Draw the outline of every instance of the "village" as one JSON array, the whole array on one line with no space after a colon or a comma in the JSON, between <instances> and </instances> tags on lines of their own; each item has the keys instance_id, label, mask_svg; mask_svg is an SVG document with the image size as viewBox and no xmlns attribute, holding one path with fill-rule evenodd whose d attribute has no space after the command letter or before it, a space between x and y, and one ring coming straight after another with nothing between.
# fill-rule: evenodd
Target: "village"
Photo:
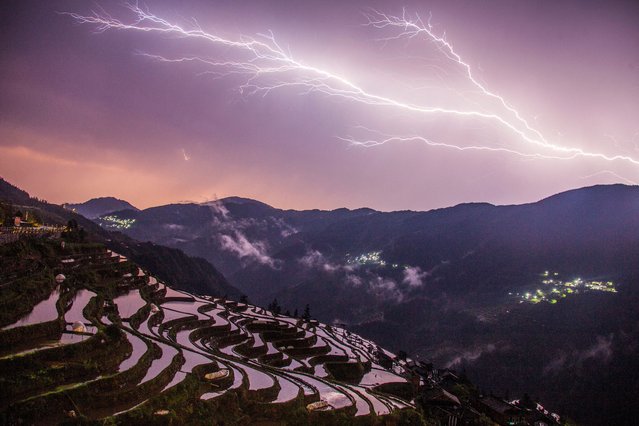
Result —
<instances>
[{"instance_id":1,"label":"village","mask_svg":"<svg viewBox=\"0 0 639 426\"><path fill-rule=\"evenodd\" d=\"M47 225L43 224L37 209L21 207L16 207L7 203L0 203L0 244L4 244L16 241L22 236L58 236L68 227L57 225Z\"/></svg>"},{"instance_id":2,"label":"village","mask_svg":"<svg viewBox=\"0 0 639 426\"><path fill-rule=\"evenodd\" d=\"M527 303L536 304L544 302L551 304L557 304L560 300L583 293L590 292L594 292L617 293L615 285L612 281L594 280L584 280L581 278L577 278L567 281L560 279L558 272L552 272L546 271L541 274L543 287L532 290L520 292L510 292L508 296L513 296L518 299L518 303Z\"/></svg>"}]
</instances>

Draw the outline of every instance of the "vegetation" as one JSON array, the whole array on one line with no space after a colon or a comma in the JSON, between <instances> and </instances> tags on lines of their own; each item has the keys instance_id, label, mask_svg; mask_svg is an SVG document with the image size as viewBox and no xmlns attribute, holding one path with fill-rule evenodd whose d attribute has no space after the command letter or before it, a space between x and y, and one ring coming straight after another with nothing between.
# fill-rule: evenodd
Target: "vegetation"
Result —
<instances>
[{"instance_id":1,"label":"vegetation","mask_svg":"<svg viewBox=\"0 0 639 426\"><path fill-rule=\"evenodd\" d=\"M177 336L183 331L198 330L190 339L216 345L235 344L256 361L266 354L266 348L255 347L240 334L229 333L228 328L211 321L197 320L192 316L181 319L166 319L169 309L154 313L151 302L161 306L168 290L145 274L139 274L139 266L112 254L98 243L82 243L72 234L79 231L73 224L61 239L37 239L25 237L14 243L0 246L4 274L15 278L0 288L0 305L8 308L2 319L4 325L15 323L55 290L60 292L56 307L58 317L51 321L26 325L0 331L0 342L6 343L7 352L0 360L0 423L97 423L101 424L168 423L208 424L212 421L228 424L271 422L276 419L287 419L286 424L355 424L370 425L393 424L422 424L422 417L412 409L397 409L384 416L368 415L354 418L355 406L351 404L336 410L309 412L305 405L320 398L318 393L305 397L302 392L279 404L272 404L282 388L276 381L270 387L254 390L249 387L249 376L243 377L241 386L226 390L217 397L205 400L198 396L230 387L234 382L233 378L210 384L205 378L208 373L217 371L224 357L204 365L186 367L191 356ZM305 339L302 327L292 332L289 323L259 322L258 317L244 316L242 309L249 308L229 301L219 321L232 315L240 322L253 321L255 330L265 339L286 350L288 354L310 359L311 366L325 362L332 379L357 382L371 364L328 362L332 357L321 358L330 349L326 346L314 346L316 339ZM134 288L146 303L127 321L119 317L115 299L129 294ZM70 331L71 324L67 314L72 310L82 316L84 323L95 327L94 331ZM277 359L266 357L260 371L270 377L277 371ZM162 370L151 374L152 366L167 356L167 347L175 347L175 353ZM141 333L143 323L147 329L157 323L157 336ZM318 327L317 322L297 320L311 329ZM88 300L75 297L82 291L93 294ZM142 339L144 347L135 349L134 338ZM184 368L193 368L172 386L168 385L183 375ZM121 366L134 355L133 361L124 371ZM55 277L63 274L65 279L57 283ZM239 367L243 365L239 358L232 357ZM306 307L306 317L310 317L310 308ZM299 370L312 371L307 367Z\"/></svg>"},{"instance_id":2,"label":"vegetation","mask_svg":"<svg viewBox=\"0 0 639 426\"><path fill-rule=\"evenodd\" d=\"M8 224L13 225L13 215L16 210L32 212L45 224L65 226L72 224L66 238L72 242L98 242L131 259L143 267L152 270L161 280L170 282L176 287L201 293L239 297L241 292L228 283L222 274L207 261L201 258L188 256L178 249L165 247L157 244L138 242L120 233L106 231L90 220L70 210L30 196L27 192L23 191L0 178L0 209L4 211L5 221L10 220Z\"/></svg>"}]
</instances>

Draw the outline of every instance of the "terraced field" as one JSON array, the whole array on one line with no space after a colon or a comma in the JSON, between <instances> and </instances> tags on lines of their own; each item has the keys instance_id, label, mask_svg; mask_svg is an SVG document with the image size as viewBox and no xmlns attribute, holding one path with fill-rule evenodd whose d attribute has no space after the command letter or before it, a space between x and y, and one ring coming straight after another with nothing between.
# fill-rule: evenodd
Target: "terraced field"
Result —
<instances>
[{"instance_id":1,"label":"terraced field","mask_svg":"<svg viewBox=\"0 0 639 426\"><path fill-rule=\"evenodd\" d=\"M5 316L0 333L0 424L53 424L76 420L124 424L157 422L161 423L228 424L329 424L344 423L373 424L420 423L411 399L415 389L409 375L398 362L387 368L382 367L380 359L393 356L373 343L343 329L311 321L277 315L253 305L178 291L154 278L126 259L102 247L78 245L62 249L57 242L41 242L50 246L38 261L43 267L20 270L19 261L14 268L27 280L3 282L0 288L0 304L10 303L1 297L16 297L19 287L32 276L45 277L36 297L19 298L15 317Z\"/></svg>"}]
</instances>

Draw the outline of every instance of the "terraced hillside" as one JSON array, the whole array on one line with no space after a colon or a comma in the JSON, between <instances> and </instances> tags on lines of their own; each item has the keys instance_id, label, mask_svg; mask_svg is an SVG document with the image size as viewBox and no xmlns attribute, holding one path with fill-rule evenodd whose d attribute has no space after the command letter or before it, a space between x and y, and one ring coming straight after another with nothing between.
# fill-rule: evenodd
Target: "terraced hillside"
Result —
<instances>
[{"instance_id":1,"label":"terraced hillside","mask_svg":"<svg viewBox=\"0 0 639 426\"><path fill-rule=\"evenodd\" d=\"M349 331L312 321L276 315L253 305L177 291L154 278L127 259L97 244L61 244L61 240L23 240L1 247L0 302L0 424L55 424L67 421L95 421L120 424L150 423L267 424L283 420L290 424L325 424L348 423L373 424L422 423L411 400L417 385L400 362L387 362L395 356Z\"/></svg>"}]
</instances>

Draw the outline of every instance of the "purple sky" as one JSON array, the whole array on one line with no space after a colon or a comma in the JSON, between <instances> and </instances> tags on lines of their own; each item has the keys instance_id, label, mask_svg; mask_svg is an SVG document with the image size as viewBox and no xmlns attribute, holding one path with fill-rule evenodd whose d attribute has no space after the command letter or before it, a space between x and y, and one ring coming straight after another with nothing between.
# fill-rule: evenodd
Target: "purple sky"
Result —
<instances>
[{"instance_id":1,"label":"purple sky","mask_svg":"<svg viewBox=\"0 0 639 426\"><path fill-rule=\"evenodd\" d=\"M198 55L217 61L247 59L238 49L155 33L108 30L98 34L94 25L79 24L59 10L87 15L94 4L82 1L8 1L0 16L0 176L51 202L75 202L106 195L121 197L140 207L190 200L201 201L233 195L255 198L281 208L370 207L383 210L427 209L471 201L486 201L500 204L533 201L563 190L600 183L639 181L639 162L578 156L572 159L533 158L529 155L571 156L565 153L531 145L494 120L410 111L400 107L373 105L290 86L252 95L238 92L243 76L212 76L203 64L159 62L139 53L175 58ZM148 11L187 28L195 17L203 30L234 40L272 31L279 45L301 63L342 76L368 92L406 104L495 114L511 123L516 118L494 100L478 92L458 65L428 37L382 41L398 32L367 27L364 13L372 8L388 14L419 13L425 20L431 11L434 33L443 35L470 66L477 81L512 105L550 144L639 160L639 3L604 1L388 1L290 1L147 1ZM430 146L414 140L365 148L343 140L351 136L360 141L381 134L424 137L441 146ZM96 3L124 22L131 22L131 13L116 2ZM278 81L297 81L303 73L292 71L276 77ZM492 151L466 148L484 146ZM528 157L505 152L512 149Z\"/></svg>"}]
</instances>

